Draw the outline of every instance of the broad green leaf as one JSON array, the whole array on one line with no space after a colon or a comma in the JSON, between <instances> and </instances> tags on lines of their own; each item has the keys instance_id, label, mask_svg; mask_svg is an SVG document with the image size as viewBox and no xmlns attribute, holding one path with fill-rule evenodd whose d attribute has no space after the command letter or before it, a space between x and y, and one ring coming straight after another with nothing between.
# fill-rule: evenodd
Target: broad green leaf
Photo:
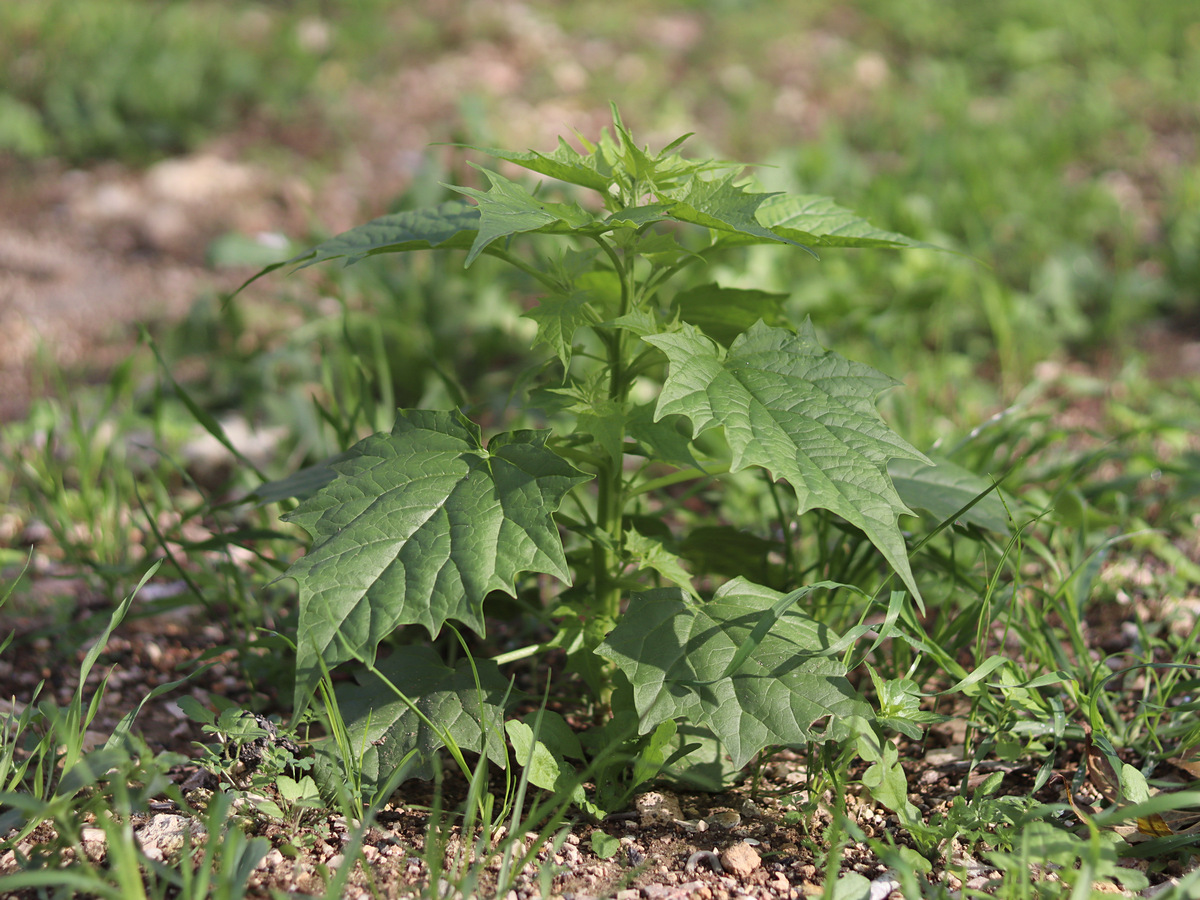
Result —
<instances>
[{"instance_id":1,"label":"broad green leaf","mask_svg":"<svg viewBox=\"0 0 1200 900\"><path fill-rule=\"evenodd\" d=\"M661 770L667 759L667 752L677 735L678 725L673 719L661 723L653 730L633 761L631 785L636 786L654 778Z\"/></svg>"},{"instance_id":2,"label":"broad green leaf","mask_svg":"<svg viewBox=\"0 0 1200 900\"><path fill-rule=\"evenodd\" d=\"M468 267L494 240L520 233L556 231L563 232L576 232L596 223L594 218L577 204L554 203L535 197L523 186L489 170L482 170L491 183L491 189L486 192L464 187L448 186L477 200L480 217L479 228L465 262Z\"/></svg>"},{"instance_id":3,"label":"broad green leaf","mask_svg":"<svg viewBox=\"0 0 1200 900\"><path fill-rule=\"evenodd\" d=\"M445 664L430 646L411 645L398 648L376 667L382 675L404 694L429 720L448 733L461 750L482 753L503 769L507 762L503 741L503 721L507 706L519 699L493 661L476 658L474 672L468 660L460 660L453 669ZM336 689L338 708L347 725L351 746L360 751L364 785L373 790L383 785L410 752L416 749L412 777L429 773L432 756L444 746L441 736L427 725L379 676L361 670L354 681L343 683ZM330 754L337 752L331 740L318 755L317 776L327 786L332 778L341 777L342 768Z\"/></svg>"},{"instance_id":4,"label":"broad green leaf","mask_svg":"<svg viewBox=\"0 0 1200 900\"><path fill-rule=\"evenodd\" d=\"M815 590L848 588L848 585L827 581L805 586L778 597L767 611L760 616L751 631L739 644L734 655L726 664L724 669L711 680L701 683L705 685L730 678L739 670L750 656L755 653L765 637L775 626L781 616L789 610L799 601ZM845 637L824 649L826 654L831 655L839 651L842 645L846 643Z\"/></svg>"},{"instance_id":5,"label":"broad green leaf","mask_svg":"<svg viewBox=\"0 0 1200 900\"><path fill-rule=\"evenodd\" d=\"M936 458L932 466L913 459L894 459L888 463L888 472L900 497L910 508L927 510L937 521L943 521L955 515L975 499L980 499L959 518L961 522L1004 534L1009 532L1008 513L1003 502L997 495L990 482L970 471L946 459Z\"/></svg>"},{"instance_id":6,"label":"broad green leaf","mask_svg":"<svg viewBox=\"0 0 1200 900\"><path fill-rule=\"evenodd\" d=\"M923 825L923 819L920 812L908 798L908 788L905 773L898 760L898 750L892 742L884 742L882 758L872 764L862 776L862 785L870 790L875 799L894 812L906 826L913 827Z\"/></svg>"},{"instance_id":7,"label":"broad green leaf","mask_svg":"<svg viewBox=\"0 0 1200 900\"><path fill-rule=\"evenodd\" d=\"M677 727L677 733L668 748L668 759L661 772L661 777L688 789L712 793L720 792L741 780L742 766L735 767L727 751L710 730L683 721Z\"/></svg>"},{"instance_id":8,"label":"broad green leaf","mask_svg":"<svg viewBox=\"0 0 1200 900\"><path fill-rule=\"evenodd\" d=\"M874 894L872 883L867 877L855 872L847 872L839 876L827 892L830 900L873 900Z\"/></svg>"},{"instance_id":9,"label":"broad green leaf","mask_svg":"<svg viewBox=\"0 0 1200 900\"><path fill-rule=\"evenodd\" d=\"M732 453L731 472L753 465L764 467L775 479L786 479L797 496L799 514L818 507L830 510L863 531L895 569L915 597L920 598L897 521L900 514L912 514L899 497L886 472L889 458L927 459L882 422L873 402L878 393L898 383L892 378L821 347L808 320L798 334L758 323L732 343L728 352L687 323L678 333L647 336L643 339L665 352L671 365L659 399L655 416L681 414L692 420L693 437L721 424Z\"/></svg>"},{"instance_id":10,"label":"broad green leaf","mask_svg":"<svg viewBox=\"0 0 1200 900\"><path fill-rule=\"evenodd\" d=\"M844 737L841 722L851 716L869 718L870 710L847 680L841 661L822 654L839 639L834 633L793 606L782 613L773 626L730 676L724 673L757 626L783 595L740 578L721 587L711 601L694 604L679 589L665 589L632 595L627 611L597 653L612 661L631 681L642 734L669 719L684 719L712 732L731 755L733 765L740 768L767 745L791 745ZM825 729L815 727L824 720Z\"/></svg>"},{"instance_id":11,"label":"broad green leaf","mask_svg":"<svg viewBox=\"0 0 1200 900\"><path fill-rule=\"evenodd\" d=\"M594 830L591 834L589 839L592 850L599 859L609 859L616 855L621 846L620 839L600 830Z\"/></svg>"},{"instance_id":12,"label":"broad green leaf","mask_svg":"<svg viewBox=\"0 0 1200 900\"><path fill-rule=\"evenodd\" d=\"M522 720L532 729L536 729L538 741L544 744L557 756L567 759L583 760L584 754L578 735L560 714L551 710L544 709L527 713Z\"/></svg>"},{"instance_id":13,"label":"broad green leaf","mask_svg":"<svg viewBox=\"0 0 1200 900\"><path fill-rule=\"evenodd\" d=\"M570 577L553 514L568 490L587 478L544 446L549 433L526 431L496 436L484 450L478 427L457 412L401 411L391 434L376 434L355 446L356 455L333 466L339 475L287 517L315 538L311 550L285 573L299 584L299 610L296 706L305 707L318 675L318 655L330 666L354 657L373 658L376 646L400 624L418 624L435 636L446 619L455 619L482 633L482 602L492 589L515 594L515 579L520 572L543 572L569 582Z\"/></svg>"},{"instance_id":14,"label":"broad green leaf","mask_svg":"<svg viewBox=\"0 0 1200 900\"><path fill-rule=\"evenodd\" d=\"M1121 795L1124 801L1131 803L1144 803L1150 799L1149 787L1144 774L1137 768L1126 763L1122 765L1120 776Z\"/></svg>"},{"instance_id":15,"label":"broad green leaf","mask_svg":"<svg viewBox=\"0 0 1200 900\"><path fill-rule=\"evenodd\" d=\"M774 194L748 192L745 187L733 184L734 175L711 180L696 178L687 181L687 189L683 196L670 199L669 208L671 218L724 232L732 232L762 241L795 244L799 242L765 228L756 217L756 209Z\"/></svg>"},{"instance_id":16,"label":"broad green leaf","mask_svg":"<svg viewBox=\"0 0 1200 900\"><path fill-rule=\"evenodd\" d=\"M866 220L839 206L830 198L820 196L773 194L757 210L758 221L774 233L806 245L832 247L865 248L930 247L901 234L878 229ZM730 242L737 243L737 237Z\"/></svg>"},{"instance_id":17,"label":"broad green leaf","mask_svg":"<svg viewBox=\"0 0 1200 900\"><path fill-rule=\"evenodd\" d=\"M772 326L787 326L787 321L783 313L783 305L788 296L784 294L721 287L716 284L706 284L678 294L672 304L681 320L692 324L725 347L729 347L735 338L746 331L760 319Z\"/></svg>"}]
</instances>

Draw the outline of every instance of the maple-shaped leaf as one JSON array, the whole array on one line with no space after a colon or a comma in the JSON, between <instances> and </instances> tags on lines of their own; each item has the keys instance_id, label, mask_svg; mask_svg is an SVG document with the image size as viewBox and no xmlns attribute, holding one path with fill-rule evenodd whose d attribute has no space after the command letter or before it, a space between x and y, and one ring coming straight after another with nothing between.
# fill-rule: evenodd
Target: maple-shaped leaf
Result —
<instances>
[{"instance_id":1,"label":"maple-shaped leaf","mask_svg":"<svg viewBox=\"0 0 1200 900\"><path fill-rule=\"evenodd\" d=\"M709 602L693 603L680 590L672 588L634 594L615 628L596 651L619 668L632 684L641 734L668 720L683 720L708 729L721 741L738 769L768 745L792 745L844 737L842 725L851 716L869 719L872 712L847 680L840 658L823 652L838 642L838 636L792 604L773 621L769 618L784 595L740 578L723 585ZM769 627L756 629L764 620Z\"/></svg>"},{"instance_id":2,"label":"maple-shaped leaf","mask_svg":"<svg viewBox=\"0 0 1200 900\"><path fill-rule=\"evenodd\" d=\"M757 323L734 341L727 351L688 323L678 332L642 338L666 353L671 366L659 398L655 417L678 413L691 419L694 436L721 424L732 455L731 472L753 465L765 468L775 479L786 478L796 495L800 514L816 507L832 511L863 531L899 574L915 598L920 599L897 520L900 514L913 515L900 499L886 471L889 458L927 459L887 426L874 406L875 396L898 383L890 377L821 347L808 320L798 333Z\"/></svg>"},{"instance_id":3,"label":"maple-shaped leaf","mask_svg":"<svg viewBox=\"0 0 1200 900\"><path fill-rule=\"evenodd\" d=\"M570 576L553 514L569 489L588 478L544 446L549 432L522 431L496 436L484 449L478 428L458 412L402 410L391 433L371 436L354 447L355 455L333 465L338 476L287 516L315 538L311 550L285 573L299 584L296 708L304 707L319 674L318 656L330 667L353 657L372 659L379 643L401 624L420 624L435 636L447 619L456 619L482 634L482 603L491 590L515 593L515 577L522 572L548 573L569 582Z\"/></svg>"},{"instance_id":4,"label":"maple-shaped leaf","mask_svg":"<svg viewBox=\"0 0 1200 900\"><path fill-rule=\"evenodd\" d=\"M595 226L597 230L604 230L604 226L596 222L593 216L575 203L555 203L535 197L526 188L493 171L480 169L493 185L487 192L465 187L447 186L477 200L480 217L479 228L465 262L468 267L494 240L514 234L536 232L551 232L578 233L590 226Z\"/></svg>"}]
</instances>

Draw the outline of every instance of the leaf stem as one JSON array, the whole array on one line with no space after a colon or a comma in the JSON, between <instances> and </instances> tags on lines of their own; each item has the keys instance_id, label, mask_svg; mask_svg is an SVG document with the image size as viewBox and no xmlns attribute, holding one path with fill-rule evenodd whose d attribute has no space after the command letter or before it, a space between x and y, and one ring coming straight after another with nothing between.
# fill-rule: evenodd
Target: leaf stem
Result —
<instances>
[{"instance_id":1,"label":"leaf stem","mask_svg":"<svg viewBox=\"0 0 1200 900\"><path fill-rule=\"evenodd\" d=\"M504 665L534 656L548 649L548 645L541 643L524 646L498 655L491 658L492 662L499 666Z\"/></svg>"},{"instance_id":2,"label":"leaf stem","mask_svg":"<svg viewBox=\"0 0 1200 900\"><path fill-rule=\"evenodd\" d=\"M631 488L628 493L631 498L655 491L663 488L693 480L709 478L728 473L731 465L727 461L705 469L681 469Z\"/></svg>"},{"instance_id":3,"label":"leaf stem","mask_svg":"<svg viewBox=\"0 0 1200 900\"><path fill-rule=\"evenodd\" d=\"M796 583L797 577L797 564L795 548L791 535L790 521L786 518L778 486L768 471L764 469L761 474L766 483L778 516L779 522L783 537L785 570L787 575L787 584L792 585Z\"/></svg>"},{"instance_id":4,"label":"leaf stem","mask_svg":"<svg viewBox=\"0 0 1200 900\"><path fill-rule=\"evenodd\" d=\"M506 250L493 246L488 247L484 252L499 259L523 272L536 280L548 289L556 293L561 293L563 288L554 278L521 258L510 254Z\"/></svg>"}]
</instances>

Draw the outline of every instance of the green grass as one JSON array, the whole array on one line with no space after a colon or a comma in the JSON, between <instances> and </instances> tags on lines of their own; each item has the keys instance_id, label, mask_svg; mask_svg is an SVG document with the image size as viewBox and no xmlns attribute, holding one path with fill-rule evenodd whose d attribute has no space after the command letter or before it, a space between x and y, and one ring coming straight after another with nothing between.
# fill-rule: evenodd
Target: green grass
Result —
<instances>
[{"instance_id":1,"label":"green grass","mask_svg":"<svg viewBox=\"0 0 1200 900\"><path fill-rule=\"evenodd\" d=\"M1191 2L679 4L632 29L645 8L620 2L533 9L555 21L569 49L587 38L612 49L582 94L589 103L616 99L639 133L693 131L717 155L762 160L766 188L833 194L872 221L961 252L827 253L821 262L757 250L730 257L705 276L789 294L790 312L813 316L824 343L903 379L882 405L891 425L919 447L1003 480L1010 535L986 536L957 526L931 536L913 558L929 614L889 621L888 644L867 655L903 723L915 711L951 716L970 767L1019 765L1043 785L1092 730L1098 752L1117 770L1130 763L1155 788L1166 785L1164 761L1194 745L1199 629L1185 602L1199 585L1200 395L1193 378L1151 378L1155 360L1137 348L1145 326L1181 330L1200 314L1200 177L1193 86L1200 81L1200 35ZM250 467L233 464L204 475L188 460L188 447L228 425L235 413L260 429L280 428L276 447L259 468L273 479L349 446L366 432L389 427L395 406L456 406L465 395L489 399L472 414L500 420L530 337L520 316L523 285L479 264L464 273L458 258L321 272L320 292L338 301L317 305L307 282L278 282L278 305L226 307L201 298L185 326L154 335L170 367L200 360L204 380L174 385L144 344L107 389L61 385L0 434L0 594L9 593L4 633L32 614L60 638L53 664L90 667L83 654L119 615L83 616L75 586L66 584L49 598L28 589L48 572L77 579L112 599L130 596L154 559L157 582L184 579L184 595L123 610L128 619L177 605L228 621L240 676L262 686L264 701L291 696L286 639L295 624L287 585L271 585L299 548L277 508L234 503L259 482ZM497 24L417 16L387 41L377 21L403 14L368 5L346 12L313 5L148 2L0 4L0 150L70 162L116 157L137 163L189 148L262 115L281 129L309 114L332 125L345 81L435 56L444 45L504 36ZM66 896L242 896L266 838L242 835L229 786L200 814L209 833L228 835L193 851L193 864L150 861L129 841L128 824L149 802L173 797L166 770L175 761L125 737L86 753L81 744L90 714L105 689L75 695L18 697L25 705L0 722L0 817L17 830L46 823L60 836L23 859L23 871L3 887ZM947 839L953 832L987 844L979 850L1009 876L997 896L1064 896L1087 879L1113 877L1117 843L1103 814L1073 833L1046 824L1075 819L1079 810L1036 809L966 777L954 805L919 825L912 820L902 847L835 816L833 829L813 824L808 846L836 875L839 844L859 840L905 870L905 896L946 896L929 881L927 857L955 868ZM464 848L500 821L476 772L472 802L457 812L434 808L427 842L427 870L473 888L483 876ZM811 534L793 534L794 565L851 582L874 571L862 542L829 521ZM704 485L691 498L697 524L713 512L765 540L778 513L769 485L747 483L737 497ZM818 823L820 795L846 791L857 747L827 749L790 815ZM895 760L879 749L868 782L903 821L906 786ZM691 48L661 52L657 20L671 13L695 15L704 27ZM1151 873L1174 872L1194 849L1170 837L1135 845ZM115 849L106 868L80 857L83 816L95 813ZM527 142L507 106L478 106L479 125L514 147ZM842 630L886 608L830 597L820 611ZM325 50L307 49L297 40L305 16L324 16L336 26ZM1026 879L1028 862L1057 863L1069 873L1065 887ZM478 825L443 873L450 826ZM299 824L308 808L269 794ZM547 77L530 80L531 101L555 89ZM23 574L30 526L44 534ZM514 640L540 641L534 613ZM188 402L226 424L199 426ZM357 841L375 807L359 802Z\"/></svg>"},{"instance_id":2,"label":"green grass","mask_svg":"<svg viewBox=\"0 0 1200 900\"><path fill-rule=\"evenodd\" d=\"M363 55L376 66L419 52L438 32L399 26L390 41L380 22L403 24L386 3L374 0L337 7L311 0L286 4L205 0L177 3L152 0L41 0L3 5L0 16L0 149L31 159L54 156L77 162L115 157L137 163L196 148L204 140L259 120L278 136L307 132L318 149L338 120L333 110L351 78L372 66L358 67Z\"/></svg>"}]
</instances>

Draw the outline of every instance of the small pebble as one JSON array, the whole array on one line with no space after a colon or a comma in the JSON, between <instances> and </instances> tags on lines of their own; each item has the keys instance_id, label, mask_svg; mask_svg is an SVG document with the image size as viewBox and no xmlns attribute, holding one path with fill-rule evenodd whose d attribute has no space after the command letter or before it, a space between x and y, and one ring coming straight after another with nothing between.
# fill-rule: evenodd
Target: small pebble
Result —
<instances>
[{"instance_id":1,"label":"small pebble","mask_svg":"<svg viewBox=\"0 0 1200 900\"><path fill-rule=\"evenodd\" d=\"M735 876L743 878L747 876L761 865L761 859L758 853L748 844L741 842L722 851L719 860L724 870Z\"/></svg>"}]
</instances>

